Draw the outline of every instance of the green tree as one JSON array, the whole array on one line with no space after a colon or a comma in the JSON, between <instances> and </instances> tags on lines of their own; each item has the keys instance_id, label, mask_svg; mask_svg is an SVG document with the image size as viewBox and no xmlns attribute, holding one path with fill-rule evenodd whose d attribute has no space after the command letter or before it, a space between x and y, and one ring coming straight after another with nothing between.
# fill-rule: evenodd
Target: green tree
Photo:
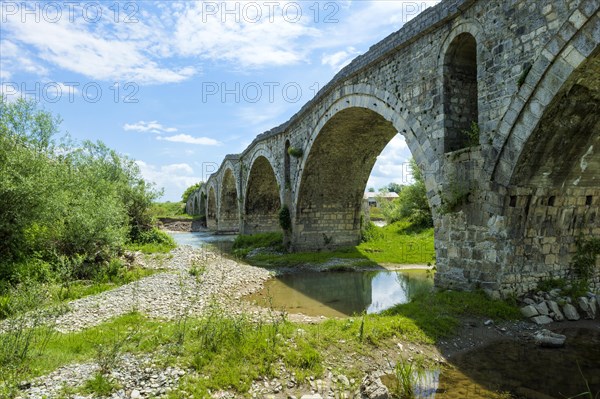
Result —
<instances>
[{"instance_id":1,"label":"green tree","mask_svg":"<svg viewBox=\"0 0 600 399\"><path fill-rule=\"evenodd\" d=\"M190 195L191 195L198 190L203 186L204 182L201 181L187 188L182 195L182 202L186 204L188 200Z\"/></svg>"},{"instance_id":2,"label":"green tree","mask_svg":"<svg viewBox=\"0 0 600 399\"><path fill-rule=\"evenodd\" d=\"M152 227L148 206L160 193L142 179L136 163L100 143L84 142L78 145L64 139L56 146L55 137L59 131L60 118L40 109L33 101L19 100L10 103L0 96L0 292L3 282L14 283L40 275L43 263L55 269L65 263L76 264L75 277L82 276L118 252L125 243L136 240L142 232L150 231Z\"/></svg>"},{"instance_id":3,"label":"green tree","mask_svg":"<svg viewBox=\"0 0 600 399\"><path fill-rule=\"evenodd\" d=\"M403 187L399 194L399 197L395 200L390 202L386 201L381 201L382 213L389 223L404 219L408 220L417 226L424 227L429 227L433 226L433 222L431 210L427 198L424 177L422 172L414 160L411 158L410 163L411 171L414 179L414 183Z\"/></svg>"},{"instance_id":4,"label":"green tree","mask_svg":"<svg viewBox=\"0 0 600 399\"><path fill-rule=\"evenodd\" d=\"M393 183L389 183L387 187L388 192L394 192L399 194L402 191L403 185L397 183L391 182Z\"/></svg>"}]
</instances>

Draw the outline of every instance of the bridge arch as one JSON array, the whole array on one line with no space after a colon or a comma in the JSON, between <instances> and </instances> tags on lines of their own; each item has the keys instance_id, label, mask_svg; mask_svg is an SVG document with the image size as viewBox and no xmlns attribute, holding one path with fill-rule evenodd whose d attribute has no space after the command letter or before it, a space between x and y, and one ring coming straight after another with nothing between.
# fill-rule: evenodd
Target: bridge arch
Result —
<instances>
[{"instance_id":1,"label":"bridge arch","mask_svg":"<svg viewBox=\"0 0 600 399\"><path fill-rule=\"evenodd\" d=\"M280 231L278 217L278 213L282 203L280 186L273 167L268 158L263 153L255 154L248 172L244 208L244 234L252 234L266 232L273 232Z\"/></svg>"},{"instance_id":2,"label":"bridge arch","mask_svg":"<svg viewBox=\"0 0 600 399\"><path fill-rule=\"evenodd\" d=\"M573 29L570 17L559 30L555 37L548 41L527 73L521 86L498 125L498 136L494 141L494 145L497 155L495 162L491 163L490 173L493 181L507 187L513 178L519 155L523 152L525 145L538 125L544 114L577 68L594 52L598 52L598 31L600 31L600 18L596 13L587 18L578 9L573 12L584 19L578 23L577 29Z\"/></svg>"},{"instance_id":3,"label":"bridge arch","mask_svg":"<svg viewBox=\"0 0 600 399\"><path fill-rule=\"evenodd\" d=\"M233 167L227 164L224 170L220 186L220 195L218 211L218 230L221 232L235 232L239 231L240 211L238 190L238 186Z\"/></svg>"},{"instance_id":4,"label":"bridge arch","mask_svg":"<svg viewBox=\"0 0 600 399\"><path fill-rule=\"evenodd\" d=\"M304 149L304 155L299 168L301 174L297 180L295 190L294 229L292 233L292 246L294 250L307 250L355 245L359 242L362 219L362 200L368 178L378 155L396 134L401 133L405 138L412 155L423 170L430 171L429 155L422 150L423 146L431 149L427 139L421 135L419 122L410 115L410 111L390 93L380 92L385 100L375 94L352 94L341 96L325 111L317 122ZM435 196L435 177L426 180L431 198ZM376 88L370 88L371 93L377 92ZM363 91L367 87L360 85Z\"/></svg>"},{"instance_id":5,"label":"bridge arch","mask_svg":"<svg viewBox=\"0 0 600 399\"><path fill-rule=\"evenodd\" d=\"M199 203L199 215L203 217L206 217L207 211L207 195L205 190L200 190L198 194L199 198L200 198Z\"/></svg>"},{"instance_id":6,"label":"bridge arch","mask_svg":"<svg viewBox=\"0 0 600 399\"><path fill-rule=\"evenodd\" d=\"M217 197L216 190L214 185L215 184L211 182L208 189L207 202L207 212L206 216L207 222L207 228L212 230L216 230L218 225L217 214Z\"/></svg>"}]
</instances>

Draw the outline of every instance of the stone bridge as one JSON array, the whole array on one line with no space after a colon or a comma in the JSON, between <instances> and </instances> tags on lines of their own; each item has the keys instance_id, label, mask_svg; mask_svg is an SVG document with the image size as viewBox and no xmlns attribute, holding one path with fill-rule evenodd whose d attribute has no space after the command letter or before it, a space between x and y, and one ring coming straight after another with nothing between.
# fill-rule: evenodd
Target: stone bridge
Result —
<instances>
[{"instance_id":1,"label":"stone bridge","mask_svg":"<svg viewBox=\"0 0 600 399\"><path fill-rule=\"evenodd\" d=\"M216 173L189 199L188 210L206 215L208 227L218 232L250 233L280 231L279 209L288 207L292 226L287 236L292 251L323 250L358 244L362 220L361 203L367 180L378 155L396 134L403 135L412 154L425 175L428 198L434 214L437 273L436 285L461 289L482 288L492 294L503 296L534 288L540 278L567 276L577 237L600 236L600 6L599 0L544 0L532 1L446 0L419 15L349 64L289 121L257 137L242 154L227 156ZM470 142L466 133L475 121L480 132L478 143Z\"/></svg>"}]
</instances>

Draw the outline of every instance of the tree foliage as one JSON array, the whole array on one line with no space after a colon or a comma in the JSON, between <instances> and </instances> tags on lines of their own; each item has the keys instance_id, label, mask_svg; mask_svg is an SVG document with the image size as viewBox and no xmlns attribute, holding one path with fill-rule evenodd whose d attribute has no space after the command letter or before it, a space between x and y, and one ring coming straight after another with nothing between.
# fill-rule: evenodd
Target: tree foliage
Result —
<instances>
[{"instance_id":1,"label":"tree foliage","mask_svg":"<svg viewBox=\"0 0 600 399\"><path fill-rule=\"evenodd\" d=\"M188 200L191 195L198 190L203 186L204 182L199 182L197 183L192 185L187 188L182 195L182 202L186 204Z\"/></svg>"},{"instance_id":2,"label":"tree foliage","mask_svg":"<svg viewBox=\"0 0 600 399\"><path fill-rule=\"evenodd\" d=\"M427 197L424 177L422 172L414 160L411 158L410 165L414 181L412 185L403 186L399 193L399 197L393 201L380 200L381 207L382 213L388 222L391 223L401 220L408 220L414 225L422 227L429 227L433 226L433 222L431 210Z\"/></svg>"},{"instance_id":3,"label":"tree foliage","mask_svg":"<svg viewBox=\"0 0 600 399\"><path fill-rule=\"evenodd\" d=\"M151 218L148 211L150 204L160 193L141 178L140 172L134 161L123 156L101 143L86 141L77 145L64 138L57 143L56 139L61 119L40 108L33 102L21 99L10 103L0 96L0 291L3 283L16 283L37 274L45 267L53 271L65 264L71 265L76 275L82 275L95 264L105 262L129 242L136 241L140 234L151 229Z\"/></svg>"}]
</instances>

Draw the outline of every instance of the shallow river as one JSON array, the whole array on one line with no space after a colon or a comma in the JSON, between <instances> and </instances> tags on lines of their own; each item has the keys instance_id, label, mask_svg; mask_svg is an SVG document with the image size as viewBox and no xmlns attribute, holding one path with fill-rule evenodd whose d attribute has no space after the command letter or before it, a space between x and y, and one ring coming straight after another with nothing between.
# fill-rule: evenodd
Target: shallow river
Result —
<instances>
[{"instance_id":1,"label":"shallow river","mask_svg":"<svg viewBox=\"0 0 600 399\"><path fill-rule=\"evenodd\" d=\"M595 399L600 396L600 376L600 323L593 329L570 329L565 321L563 334L568 336L566 347L555 349L540 348L531 343L507 341L493 343L489 346L473 350L452 358L450 362L451 366L429 371L415 389L415 399L496 399L520 398L533 399L561 399L570 398ZM384 270L365 272L317 272L289 274L272 279L266 283L263 290L248 299L280 309L284 308L290 313L300 313L312 316L343 317L364 312L377 313L396 304L408 302L415 293L430 289L433 283L431 276L424 270L394 272ZM198 246L209 244L226 249L231 246L235 236L221 236L201 232L197 233L172 233L178 244ZM579 395L587 390L586 380L593 395ZM389 378L385 381L391 387L394 383L394 378ZM510 392L512 396L497 392Z\"/></svg>"}]
</instances>

